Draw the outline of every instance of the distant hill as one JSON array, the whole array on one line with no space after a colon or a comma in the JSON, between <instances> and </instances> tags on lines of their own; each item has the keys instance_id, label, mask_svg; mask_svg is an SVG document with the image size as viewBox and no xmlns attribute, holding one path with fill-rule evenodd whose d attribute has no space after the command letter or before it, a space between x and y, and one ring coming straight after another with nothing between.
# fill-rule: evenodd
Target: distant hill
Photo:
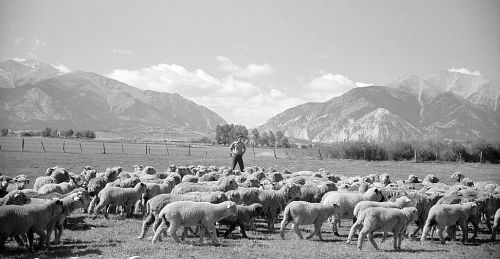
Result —
<instances>
[{"instance_id":1,"label":"distant hill","mask_svg":"<svg viewBox=\"0 0 500 259\"><path fill-rule=\"evenodd\" d=\"M468 75L450 72L443 72L435 75L426 80L413 76L406 77L384 86L373 86L353 89L343 95L322 103L308 103L291 108L275 116L258 128L263 131L274 131L281 130L289 137L319 142L333 142L358 140L377 141L422 139L428 137L461 140L485 139L491 141L500 141L500 84L488 80L481 76Z\"/></svg>"},{"instance_id":2,"label":"distant hill","mask_svg":"<svg viewBox=\"0 0 500 259\"><path fill-rule=\"evenodd\" d=\"M78 72L64 73L49 65L34 61L18 61L8 60L0 63L0 99L2 104L0 108L0 127L16 129L41 129L47 127L101 130L112 130L120 128L150 128L155 127L170 128L178 130L214 130L218 124L226 124L225 120L215 113L205 107L188 100L178 94L150 91L144 91L126 84L91 72Z\"/></svg>"}]
</instances>

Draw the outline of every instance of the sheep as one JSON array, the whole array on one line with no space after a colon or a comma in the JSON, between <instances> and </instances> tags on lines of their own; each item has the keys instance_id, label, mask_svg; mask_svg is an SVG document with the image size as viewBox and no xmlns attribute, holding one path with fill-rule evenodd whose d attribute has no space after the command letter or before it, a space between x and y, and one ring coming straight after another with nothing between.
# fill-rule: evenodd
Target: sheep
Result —
<instances>
[{"instance_id":1,"label":"sheep","mask_svg":"<svg viewBox=\"0 0 500 259\"><path fill-rule=\"evenodd\" d=\"M403 196L398 198L393 202L384 202L366 201L362 201L357 204L354 208L353 215L354 213L355 218L359 217L360 213L364 210L368 208L374 207L395 208L401 209L404 207L408 206L408 205L411 201L407 196ZM351 243L350 242L355 233L351 231L348 236L347 243ZM353 228L350 229L353 230Z\"/></svg>"},{"instance_id":2,"label":"sheep","mask_svg":"<svg viewBox=\"0 0 500 259\"><path fill-rule=\"evenodd\" d=\"M500 209L497 209L495 214L494 217L494 223L492 229L492 235L491 240L494 241L496 240L496 235L498 228L499 230L500 224ZM488 219L487 219L488 221L490 220Z\"/></svg>"},{"instance_id":3,"label":"sheep","mask_svg":"<svg viewBox=\"0 0 500 259\"><path fill-rule=\"evenodd\" d=\"M465 176L460 172L454 172L451 176L450 178L456 181L457 182L461 182L461 181Z\"/></svg>"},{"instance_id":4,"label":"sheep","mask_svg":"<svg viewBox=\"0 0 500 259\"><path fill-rule=\"evenodd\" d=\"M86 207L90 201L90 198L86 190L80 190L80 191L67 196L61 199L64 208L62 213L57 215L50 219L47 225L47 233L46 246L50 248L50 240L53 230L55 234L54 244L59 244L61 240L62 234L64 229L63 224L66 219L71 213L77 209Z\"/></svg>"},{"instance_id":5,"label":"sheep","mask_svg":"<svg viewBox=\"0 0 500 259\"><path fill-rule=\"evenodd\" d=\"M472 187L474 186L474 182L469 178L463 178L461 181L461 183L463 186Z\"/></svg>"},{"instance_id":6,"label":"sheep","mask_svg":"<svg viewBox=\"0 0 500 259\"><path fill-rule=\"evenodd\" d=\"M420 181L416 175L409 175L408 180L405 182L410 183L420 183Z\"/></svg>"},{"instance_id":7,"label":"sheep","mask_svg":"<svg viewBox=\"0 0 500 259\"><path fill-rule=\"evenodd\" d=\"M145 236L150 226L154 223L153 229L155 232L161 222L161 220L158 216L161 210L168 204L175 201L179 201L186 200L202 202L209 202L215 204L227 201L227 197L221 192L209 192L202 196L190 194L162 194L158 195L147 201L146 206L146 211L147 215L143 223L140 235L139 235L138 239L143 239Z\"/></svg>"},{"instance_id":8,"label":"sheep","mask_svg":"<svg viewBox=\"0 0 500 259\"><path fill-rule=\"evenodd\" d=\"M64 182L57 184L45 184L37 191L41 194L45 194L54 192L62 194L64 194L68 193L74 189L78 187L73 178L71 179L70 179L69 183Z\"/></svg>"},{"instance_id":9,"label":"sheep","mask_svg":"<svg viewBox=\"0 0 500 259\"><path fill-rule=\"evenodd\" d=\"M219 179L218 183L198 183L184 182L176 185L172 191L173 194L183 194L188 192L203 191L222 191L224 192L238 188L238 186L235 180L235 176L224 177Z\"/></svg>"},{"instance_id":10,"label":"sheep","mask_svg":"<svg viewBox=\"0 0 500 259\"><path fill-rule=\"evenodd\" d=\"M182 178L181 182L185 182L198 183L199 179L197 176L191 175L186 175L183 177Z\"/></svg>"},{"instance_id":11,"label":"sheep","mask_svg":"<svg viewBox=\"0 0 500 259\"><path fill-rule=\"evenodd\" d=\"M152 242L156 243L160 235L164 230L167 224L169 224L168 233L171 235L175 242L180 243L175 231L181 226L201 226L199 242L202 246L206 228L212 237L213 244L218 244L219 242L216 236L215 222L220 220L228 216L237 214L237 207L236 203L229 201L223 202L219 204L213 204L206 202L180 201L176 201L165 206L161 211L158 217L162 219L162 222L155 232Z\"/></svg>"},{"instance_id":12,"label":"sheep","mask_svg":"<svg viewBox=\"0 0 500 259\"><path fill-rule=\"evenodd\" d=\"M373 232L393 232L393 246L395 250L401 250L402 234L409 224L416 220L418 216L418 210L414 207L409 207L401 209L395 208L371 207L362 211L356 221L351 228L350 232L354 233L357 229L362 228L359 235L357 247L361 251L364 240L364 236L368 235L368 238L376 250L380 250L379 249L374 239Z\"/></svg>"},{"instance_id":13,"label":"sheep","mask_svg":"<svg viewBox=\"0 0 500 259\"><path fill-rule=\"evenodd\" d=\"M330 220L332 229L336 236L340 236L338 232L337 225L340 221L341 218L346 218L350 219L354 218L354 213L353 215L354 208L358 202L366 200L369 201L380 201L384 198L379 188L374 187L369 189L364 193L346 192L342 192L332 191L325 194L322 199L321 203L325 204L328 203L335 203L339 205L339 211L338 215L334 215Z\"/></svg>"},{"instance_id":14,"label":"sheep","mask_svg":"<svg viewBox=\"0 0 500 259\"><path fill-rule=\"evenodd\" d=\"M7 189L9 184L12 180L10 177L3 175L1 176L0 177L0 198L1 198L8 194L8 193Z\"/></svg>"},{"instance_id":15,"label":"sheep","mask_svg":"<svg viewBox=\"0 0 500 259\"><path fill-rule=\"evenodd\" d=\"M108 187L114 187L129 188L133 188L137 183L141 182L139 178L135 177L129 177L131 178L121 179L116 179L115 181L106 183L105 188Z\"/></svg>"},{"instance_id":16,"label":"sheep","mask_svg":"<svg viewBox=\"0 0 500 259\"><path fill-rule=\"evenodd\" d=\"M390 178L390 174L384 173L379 176L379 181L384 185L382 186L386 186L390 184L391 182Z\"/></svg>"},{"instance_id":17,"label":"sheep","mask_svg":"<svg viewBox=\"0 0 500 259\"><path fill-rule=\"evenodd\" d=\"M423 181L424 183L428 182L426 183L438 183L439 181L439 179L435 176L431 174L430 174L426 176Z\"/></svg>"},{"instance_id":18,"label":"sheep","mask_svg":"<svg viewBox=\"0 0 500 259\"><path fill-rule=\"evenodd\" d=\"M8 205L0 207L0 227L0 251L3 251L5 242L9 236L15 236L24 235L24 232L28 234L29 249L33 250L33 232L40 236L40 244L43 245L46 241L46 236L45 232L47 224L52 217L63 212L63 204L61 200L57 199L58 200L53 200L44 204L36 205L38 204L32 205L30 204L22 206L14 205Z\"/></svg>"},{"instance_id":19,"label":"sheep","mask_svg":"<svg viewBox=\"0 0 500 259\"><path fill-rule=\"evenodd\" d=\"M466 244L465 243L468 237L467 221L471 217L477 215L477 206L475 202L468 202L461 204L437 204L430 209L420 240L424 242L429 231L432 226L437 225L438 231L438 235L442 244L445 244L443 233L445 226L453 226L457 224L461 227L463 234L462 243Z\"/></svg>"},{"instance_id":20,"label":"sheep","mask_svg":"<svg viewBox=\"0 0 500 259\"><path fill-rule=\"evenodd\" d=\"M338 190L336 186L333 182L327 181L321 181L320 183L316 184L310 183L300 186L301 190L301 195L300 199L301 201L305 201L313 203L319 203L324 195L325 194L331 191L336 191Z\"/></svg>"},{"instance_id":21,"label":"sheep","mask_svg":"<svg viewBox=\"0 0 500 259\"><path fill-rule=\"evenodd\" d=\"M317 203L311 203L304 201L292 201L285 207L283 219L281 223L280 230L280 235L283 240L284 238L286 226L291 220L293 223L293 228L295 232L299 238L303 239L302 233L299 228L300 225L314 225L314 231L310 235L305 238L309 239L313 237L316 233L322 242L321 229L322 225L327 219L333 215L338 213L338 204L330 203L325 204Z\"/></svg>"},{"instance_id":22,"label":"sheep","mask_svg":"<svg viewBox=\"0 0 500 259\"><path fill-rule=\"evenodd\" d=\"M11 181L15 184L7 186L6 191L9 192L13 191L14 190L20 190L25 189L27 185L28 185L30 180L29 179L26 175L22 174L21 174L12 178L12 180Z\"/></svg>"},{"instance_id":23,"label":"sheep","mask_svg":"<svg viewBox=\"0 0 500 259\"><path fill-rule=\"evenodd\" d=\"M284 209L288 202L292 200L297 199L301 196L301 191L299 185L290 184L286 184L278 190L262 190L258 192L258 201L263 207L262 209L263 215L266 219L268 226L268 230L272 232L274 231L274 222L277 218L279 213ZM240 198L243 200L243 197Z\"/></svg>"},{"instance_id":24,"label":"sheep","mask_svg":"<svg viewBox=\"0 0 500 259\"><path fill-rule=\"evenodd\" d=\"M253 204L248 206L242 205L237 205L237 214L229 216L218 221L219 225L228 225L229 227L223 235L225 238L238 226L239 226L243 238L249 238L246 234L245 227L252 219L260 215L262 211L262 205L258 203Z\"/></svg>"},{"instance_id":25,"label":"sheep","mask_svg":"<svg viewBox=\"0 0 500 259\"><path fill-rule=\"evenodd\" d=\"M7 205L21 205L26 204L31 202L31 198L26 195L26 194L19 190L15 190L10 192L5 196L1 198L0 199L0 206Z\"/></svg>"},{"instance_id":26,"label":"sheep","mask_svg":"<svg viewBox=\"0 0 500 259\"><path fill-rule=\"evenodd\" d=\"M137 201L141 199L142 195L146 192L147 189L145 183L139 183L133 188L128 188L112 187L104 188L98 195L99 200L99 204L95 207L93 219L95 219L100 211L106 206L110 204L116 205L120 205L125 206L125 210L128 214L129 217L133 213L132 208ZM109 220L108 215L106 210L104 210L104 217Z\"/></svg>"}]
</instances>

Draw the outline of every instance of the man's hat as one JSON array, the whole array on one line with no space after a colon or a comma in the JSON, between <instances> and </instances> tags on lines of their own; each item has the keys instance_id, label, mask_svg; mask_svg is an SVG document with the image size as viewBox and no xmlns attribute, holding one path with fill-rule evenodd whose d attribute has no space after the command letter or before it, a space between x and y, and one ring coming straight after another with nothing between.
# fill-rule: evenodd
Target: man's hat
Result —
<instances>
[{"instance_id":1,"label":"man's hat","mask_svg":"<svg viewBox=\"0 0 500 259\"><path fill-rule=\"evenodd\" d=\"M242 135L240 135L236 138L244 138L244 136Z\"/></svg>"}]
</instances>

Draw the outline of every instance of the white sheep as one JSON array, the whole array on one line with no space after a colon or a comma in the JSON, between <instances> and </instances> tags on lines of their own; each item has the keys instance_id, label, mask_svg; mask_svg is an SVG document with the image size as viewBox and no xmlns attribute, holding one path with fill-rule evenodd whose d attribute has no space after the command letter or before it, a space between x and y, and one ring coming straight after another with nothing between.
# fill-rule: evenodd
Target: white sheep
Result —
<instances>
[{"instance_id":1,"label":"white sheep","mask_svg":"<svg viewBox=\"0 0 500 259\"><path fill-rule=\"evenodd\" d=\"M218 182L202 182L196 183L188 182L184 182L176 185L172 191L173 194L183 194L189 192L196 192L217 191L221 191L225 192L231 190L238 189L238 184L236 183L235 176L228 176L219 179Z\"/></svg>"},{"instance_id":2,"label":"white sheep","mask_svg":"<svg viewBox=\"0 0 500 259\"><path fill-rule=\"evenodd\" d=\"M379 249L374 239L373 232L392 232L394 240L394 250L400 250L401 248L402 235L409 224L416 220L418 216L418 210L414 207L409 207L401 209L395 208L372 207L366 209L361 212L357 220L353 225L350 232L356 232L357 229L362 228L359 235L357 247L361 251L365 235L368 235L368 238L376 250L380 250Z\"/></svg>"},{"instance_id":3,"label":"white sheep","mask_svg":"<svg viewBox=\"0 0 500 259\"><path fill-rule=\"evenodd\" d=\"M236 203L229 201L223 202L219 204L213 204L206 202L178 201L166 205L160 212L159 216L162 220L162 222L156 231L153 238L152 242L155 243L168 224L169 225L168 232L177 243L181 243L176 234L176 230L181 226L187 227L194 226L201 226L199 243L203 245L203 240L206 230L211 234L214 245L219 243L219 242L216 236L215 222L231 215L235 215L237 212L237 207Z\"/></svg>"},{"instance_id":4,"label":"white sheep","mask_svg":"<svg viewBox=\"0 0 500 259\"><path fill-rule=\"evenodd\" d=\"M461 180L465 177L462 173L457 171L458 172L454 172L451 176L450 178L456 181L457 182L461 182Z\"/></svg>"},{"instance_id":5,"label":"white sheep","mask_svg":"<svg viewBox=\"0 0 500 259\"><path fill-rule=\"evenodd\" d=\"M422 233L421 241L424 241L431 227L437 224L439 239L440 237L441 244L445 244L445 242L443 234L445 227L450 226L458 225L461 227L463 234L462 243L465 243L468 237L468 231L467 222L469 218L474 216L478 214L477 210L477 206L475 202L467 202L462 204L437 204L430 209L427 220Z\"/></svg>"},{"instance_id":6,"label":"white sheep","mask_svg":"<svg viewBox=\"0 0 500 259\"><path fill-rule=\"evenodd\" d=\"M317 234L320 240L323 240L321 234L321 229L322 225L327 219L333 215L338 213L338 205L333 203L322 204L320 203L311 203L304 201L292 201L285 207L283 219L281 223L280 231L280 235L283 240L284 238L286 225L290 222L293 222L293 229L298 236L303 239L299 226L304 225L314 225L314 231L310 235L305 238L309 239L313 237L313 236Z\"/></svg>"},{"instance_id":7,"label":"white sheep","mask_svg":"<svg viewBox=\"0 0 500 259\"><path fill-rule=\"evenodd\" d=\"M337 225L341 219L354 219L354 208L358 202L366 200L371 201L380 201L384 198L379 188L369 188L365 193L349 192L344 192L332 191L325 194L322 199L321 203L325 204L328 203L334 203L339 205L339 211L338 215L334 215L330 220L332 229L336 236L340 236L338 232Z\"/></svg>"},{"instance_id":8,"label":"white sheep","mask_svg":"<svg viewBox=\"0 0 500 259\"><path fill-rule=\"evenodd\" d=\"M64 182L56 184L57 183L46 184L42 186L37 191L41 194L53 193L53 192L57 193L64 194L71 192L73 190L78 187L78 186L73 179L72 177L69 182Z\"/></svg>"},{"instance_id":9,"label":"white sheep","mask_svg":"<svg viewBox=\"0 0 500 259\"><path fill-rule=\"evenodd\" d=\"M6 191L9 192L10 192L14 190L21 190L26 188L29 184L29 179L26 175L22 174L18 175L13 178L12 179L13 185L8 185Z\"/></svg>"},{"instance_id":10,"label":"white sheep","mask_svg":"<svg viewBox=\"0 0 500 259\"><path fill-rule=\"evenodd\" d=\"M120 206L124 206L129 217L133 212L132 208L136 202L140 200L142 196L146 191L146 185L143 183L139 183L133 188L128 188L112 187L104 188L98 195L99 200L99 204L95 207L94 214L93 218L95 219L98 213L109 204ZM103 211L104 215L107 220L108 218L108 214L106 210Z\"/></svg>"},{"instance_id":11,"label":"white sheep","mask_svg":"<svg viewBox=\"0 0 500 259\"><path fill-rule=\"evenodd\" d=\"M0 251L3 251L5 242L9 236L18 236L28 233L29 249L32 250L33 246L33 232L40 236L40 244L44 245L46 241L46 236L45 232L47 224L52 217L63 212L63 205L62 201L57 199L58 200L53 200L44 204L30 204L22 206L14 205L8 205L0 207L0 227Z\"/></svg>"},{"instance_id":12,"label":"white sheep","mask_svg":"<svg viewBox=\"0 0 500 259\"><path fill-rule=\"evenodd\" d=\"M155 231L161 223L161 219L158 216L161 210L168 204L175 201L187 201L209 202L215 204L220 203L227 200L226 195L222 192L210 192L203 195L193 195L192 193L184 194L162 194L158 195L147 201L146 206L146 211L147 215L143 223L140 235L139 235L138 239L143 239L145 236L150 226L154 223L153 230ZM161 240L161 237L158 238Z\"/></svg>"},{"instance_id":13,"label":"white sheep","mask_svg":"<svg viewBox=\"0 0 500 259\"><path fill-rule=\"evenodd\" d=\"M393 202L384 202L366 201L362 201L357 204L354 209L353 213L356 219L360 214L361 212L368 208L374 207L395 208L402 209L403 207L407 207L411 201L407 196L403 196L398 198ZM355 233L351 231L355 228L351 228L347 241L348 244L351 240Z\"/></svg>"}]
</instances>

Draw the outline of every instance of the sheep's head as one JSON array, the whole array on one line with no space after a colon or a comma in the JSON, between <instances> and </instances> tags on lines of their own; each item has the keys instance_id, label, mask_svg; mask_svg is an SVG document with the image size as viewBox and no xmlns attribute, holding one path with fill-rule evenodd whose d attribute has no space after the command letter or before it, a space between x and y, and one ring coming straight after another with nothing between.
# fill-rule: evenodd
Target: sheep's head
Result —
<instances>
[{"instance_id":1,"label":"sheep's head","mask_svg":"<svg viewBox=\"0 0 500 259\"><path fill-rule=\"evenodd\" d=\"M254 215L261 215L263 212L263 208L261 204L259 203L255 203L250 206L252 206L254 211Z\"/></svg>"},{"instance_id":2,"label":"sheep's head","mask_svg":"<svg viewBox=\"0 0 500 259\"><path fill-rule=\"evenodd\" d=\"M239 192L233 190L229 190L231 191L226 192L226 196L228 196L228 200L238 203L238 204L241 203L241 197Z\"/></svg>"},{"instance_id":3,"label":"sheep's head","mask_svg":"<svg viewBox=\"0 0 500 259\"><path fill-rule=\"evenodd\" d=\"M380 182L385 186L391 183L390 178L390 174L385 173L381 175L380 176Z\"/></svg>"},{"instance_id":4,"label":"sheep's head","mask_svg":"<svg viewBox=\"0 0 500 259\"><path fill-rule=\"evenodd\" d=\"M156 171L154 167L151 166L147 166L143 169L143 173L151 175L155 175L156 173Z\"/></svg>"},{"instance_id":5,"label":"sheep's head","mask_svg":"<svg viewBox=\"0 0 500 259\"><path fill-rule=\"evenodd\" d=\"M373 201L380 201L384 198L383 197L381 190L378 188L375 187L368 189L363 195L366 200Z\"/></svg>"},{"instance_id":6,"label":"sheep's head","mask_svg":"<svg viewBox=\"0 0 500 259\"><path fill-rule=\"evenodd\" d=\"M225 206L228 211L229 215L236 215L237 213L237 204L234 202L230 201L226 201L225 203L224 201Z\"/></svg>"},{"instance_id":7,"label":"sheep's head","mask_svg":"<svg viewBox=\"0 0 500 259\"><path fill-rule=\"evenodd\" d=\"M192 173L191 172L188 167L184 166L181 166L177 167L177 168L175 172L181 176L182 178L185 175Z\"/></svg>"},{"instance_id":8,"label":"sheep's head","mask_svg":"<svg viewBox=\"0 0 500 259\"><path fill-rule=\"evenodd\" d=\"M461 179L461 181L462 185L470 187L473 187L474 186L474 182L469 178L465 178Z\"/></svg>"},{"instance_id":9,"label":"sheep's head","mask_svg":"<svg viewBox=\"0 0 500 259\"><path fill-rule=\"evenodd\" d=\"M25 189L27 185L28 185L30 180L29 179L26 175L22 174L17 176L12 179L16 185L18 190L20 190Z\"/></svg>"},{"instance_id":10,"label":"sheep's head","mask_svg":"<svg viewBox=\"0 0 500 259\"><path fill-rule=\"evenodd\" d=\"M457 182L461 182L464 177L464 175L460 172L454 172L451 176L450 178L456 181Z\"/></svg>"},{"instance_id":11,"label":"sheep's head","mask_svg":"<svg viewBox=\"0 0 500 259\"><path fill-rule=\"evenodd\" d=\"M283 175L279 172L271 172L269 175L268 179L272 180L270 181L273 182L279 182L284 180L284 179Z\"/></svg>"},{"instance_id":12,"label":"sheep's head","mask_svg":"<svg viewBox=\"0 0 500 259\"><path fill-rule=\"evenodd\" d=\"M413 222L417 220L418 220L419 214L417 208L413 207L408 207L403 209L403 213L409 217L409 222L407 223Z\"/></svg>"},{"instance_id":13,"label":"sheep's head","mask_svg":"<svg viewBox=\"0 0 500 259\"><path fill-rule=\"evenodd\" d=\"M179 182L180 184L182 179L181 175L180 175L177 173L173 173L171 174L164 180L171 179L175 182L175 185L179 184Z\"/></svg>"},{"instance_id":14,"label":"sheep's head","mask_svg":"<svg viewBox=\"0 0 500 259\"><path fill-rule=\"evenodd\" d=\"M216 204L221 203L227 201L228 201L228 199L227 195L223 192L217 191L211 197L210 202Z\"/></svg>"},{"instance_id":15,"label":"sheep's head","mask_svg":"<svg viewBox=\"0 0 500 259\"><path fill-rule=\"evenodd\" d=\"M238 185L235 179L235 176L231 175L230 176L224 177L219 179L218 184L218 189L221 191L225 191L234 190L238 188Z\"/></svg>"},{"instance_id":16,"label":"sheep's head","mask_svg":"<svg viewBox=\"0 0 500 259\"><path fill-rule=\"evenodd\" d=\"M395 202L396 203L401 207L405 207L412 202L411 201L407 196L402 196L398 198L397 198Z\"/></svg>"},{"instance_id":17,"label":"sheep's head","mask_svg":"<svg viewBox=\"0 0 500 259\"><path fill-rule=\"evenodd\" d=\"M410 183L419 183L419 180L417 176L415 175L409 175L407 182Z\"/></svg>"},{"instance_id":18,"label":"sheep's head","mask_svg":"<svg viewBox=\"0 0 500 259\"><path fill-rule=\"evenodd\" d=\"M438 183L439 181L439 179L435 176L431 174L427 175L424 179L424 182L434 183Z\"/></svg>"},{"instance_id":19,"label":"sheep's head","mask_svg":"<svg viewBox=\"0 0 500 259\"><path fill-rule=\"evenodd\" d=\"M177 168L177 166L175 165L170 165L168 168L168 172L175 172Z\"/></svg>"},{"instance_id":20,"label":"sheep's head","mask_svg":"<svg viewBox=\"0 0 500 259\"><path fill-rule=\"evenodd\" d=\"M286 185L285 185L281 188L286 188L286 192L289 200L293 200L297 198L300 198L302 195L301 189L299 185L292 184L288 184Z\"/></svg>"},{"instance_id":21,"label":"sheep's head","mask_svg":"<svg viewBox=\"0 0 500 259\"><path fill-rule=\"evenodd\" d=\"M260 182L258 178L257 179L254 175L250 175L246 180L245 182L244 182L247 187L258 187L260 186Z\"/></svg>"}]
</instances>

